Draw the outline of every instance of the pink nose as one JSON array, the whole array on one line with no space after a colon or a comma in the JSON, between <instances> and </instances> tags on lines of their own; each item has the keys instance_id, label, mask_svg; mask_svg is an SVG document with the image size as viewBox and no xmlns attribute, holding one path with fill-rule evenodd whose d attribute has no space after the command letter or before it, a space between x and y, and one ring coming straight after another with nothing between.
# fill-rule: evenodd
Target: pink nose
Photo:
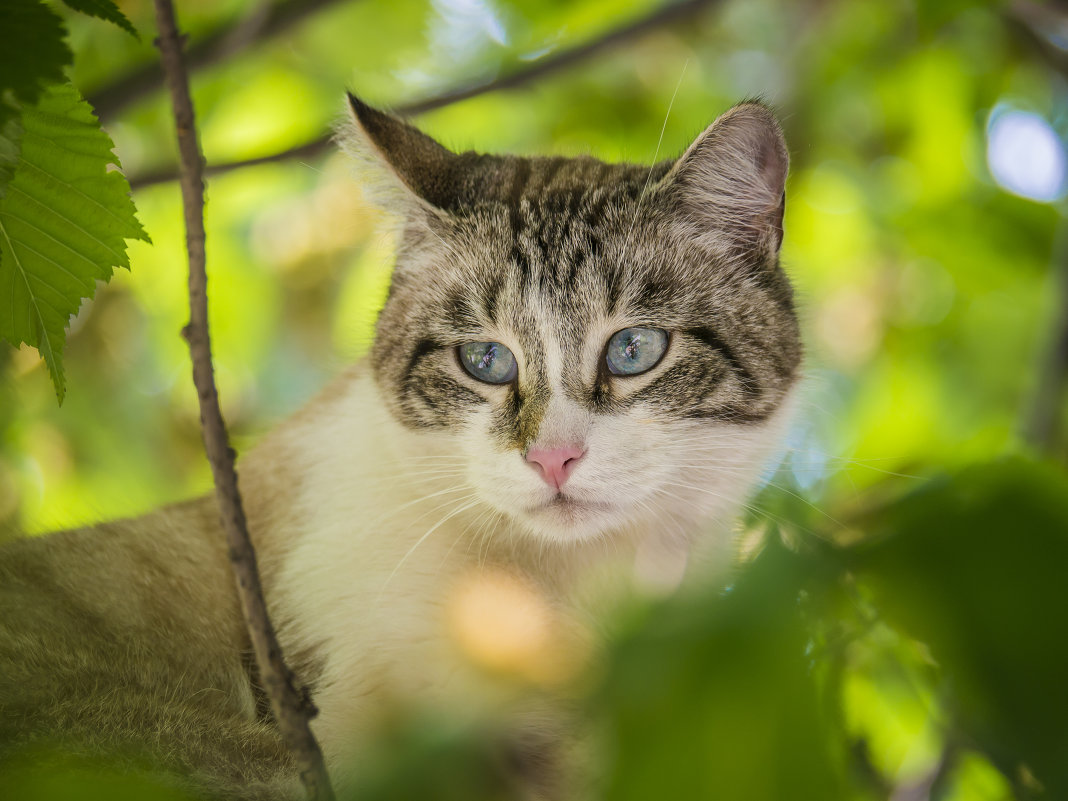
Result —
<instances>
[{"instance_id":1,"label":"pink nose","mask_svg":"<svg viewBox=\"0 0 1068 801\"><path fill-rule=\"evenodd\" d=\"M530 448L526 454L525 459L538 469L546 483L558 490L565 484L571 473L586 452L578 446L564 446L550 449Z\"/></svg>"}]
</instances>

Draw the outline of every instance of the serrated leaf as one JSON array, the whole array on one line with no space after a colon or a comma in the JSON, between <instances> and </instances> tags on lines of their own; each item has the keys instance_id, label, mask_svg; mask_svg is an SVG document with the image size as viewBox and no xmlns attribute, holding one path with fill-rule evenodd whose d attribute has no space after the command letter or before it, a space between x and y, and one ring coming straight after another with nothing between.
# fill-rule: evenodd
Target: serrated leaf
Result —
<instances>
[{"instance_id":1,"label":"serrated leaf","mask_svg":"<svg viewBox=\"0 0 1068 801\"><path fill-rule=\"evenodd\" d=\"M72 60L73 56L64 39L66 32L60 18L39 0L3 0L0 4L0 127L17 115L19 103L31 104L37 101L45 84L65 81L63 70Z\"/></svg>"},{"instance_id":2,"label":"serrated leaf","mask_svg":"<svg viewBox=\"0 0 1068 801\"><path fill-rule=\"evenodd\" d=\"M136 38L140 38L136 30L127 18L115 4L112 0L63 0L67 6L82 13L112 22L130 33Z\"/></svg>"},{"instance_id":3,"label":"serrated leaf","mask_svg":"<svg viewBox=\"0 0 1068 801\"><path fill-rule=\"evenodd\" d=\"M61 403L65 389L62 360L66 326L84 298L92 298L98 280L108 281L115 266L129 267L125 239L150 240L137 220L125 176L107 167L118 164L110 138L101 129L91 109L72 85L49 86L36 105L24 108L22 145L15 173L0 204L0 336L16 346L24 342L37 347L48 366Z\"/></svg>"}]
</instances>

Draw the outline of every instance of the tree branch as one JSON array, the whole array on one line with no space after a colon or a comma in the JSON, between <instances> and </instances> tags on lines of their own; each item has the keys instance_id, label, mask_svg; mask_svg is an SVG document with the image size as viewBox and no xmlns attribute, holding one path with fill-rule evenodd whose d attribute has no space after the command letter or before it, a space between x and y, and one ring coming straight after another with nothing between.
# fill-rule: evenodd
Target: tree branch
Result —
<instances>
[{"instance_id":1,"label":"tree branch","mask_svg":"<svg viewBox=\"0 0 1068 801\"><path fill-rule=\"evenodd\" d=\"M187 73L226 61L248 48L280 33L322 9L336 4L342 0L283 0L277 3L265 2L232 25L224 26L208 34L190 46L185 55ZM164 73L159 63L152 62L136 68L86 97L102 123L113 118L125 108L162 88L164 84Z\"/></svg>"},{"instance_id":2,"label":"tree branch","mask_svg":"<svg viewBox=\"0 0 1068 801\"><path fill-rule=\"evenodd\" d=\"M243 611L261 677L283 740L295 762L309 800L332 801L333 795L321 752L308 724L315 711L306 694L297 691L267 613L254 552L248 531L231 450L214 382L208 325L205 256L203 159L199 145L180 39L171 0L155 0L162 68L172 99L181 163L181 184L189 261L190 322L182 331L190 346L194 381L199 399L203 439L213 475L222 523L227 535L230 559Z\"/></svg>"},{"instance_id":3,"label":"tree branch","mask_svg":"<svg viewBox=\"0 0 1068 801\"><path fill-rule=\"evenodd\" d=\"M684 0L680 2L669 3L646 16L609 31L595 39L552 54L533 62L528 66L484 83L458 87L428 98L396 107L391 111L401 116L414 116L498 90L515 88L528 84L541 77L576 65L603 51L640 37L654 30L696 15L721 0ZM314 158L330 148L332 135L327 133L312 141L271 155L216 164L207 167L207 175L222 174L236 169L298 158ZM179 175L173 165L127 178L134 189L174 180Z\"/></svg>"}]
</instances>

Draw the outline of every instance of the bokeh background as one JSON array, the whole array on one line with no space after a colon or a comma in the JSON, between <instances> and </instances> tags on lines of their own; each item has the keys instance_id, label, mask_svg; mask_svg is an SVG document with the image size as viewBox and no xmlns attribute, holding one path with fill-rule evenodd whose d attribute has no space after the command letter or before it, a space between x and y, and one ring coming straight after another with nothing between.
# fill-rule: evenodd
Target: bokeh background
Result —
<instances>
[{"instance_id":1,"label":"bokeh background","mask_svg":"<svg viewBox=\"0 0 1068 801\"><path fill-rule=\"evenodd\" d=\"M217 374L224 410L239 449L294 410L366 349L390 276L392 242L328 138L348 87L373 104L409 113L429 133L456 150L575 154L640 162L676 155L715 117L741 99L760 96L778 111L792 149L783 260L797 287L807 349L805 393L786 450L744 523L748 555L763 552L734 588L699 607L668 604L623 625L618 660L592 703L605 726L612 798L968 800L1068 797L1067 658L1068 504L1065 373L1068 356L1068 240L1064 237L1068 120L1068 7L1065 3L877 0L408 0L178 0L194 59L193 90L210 177L207 210L209 287ZM154 244L130 243L131 262L72 321L67 354L69 393L61 408L36 351L0 346L0 525L35 533L138 512L210 489L181 327L186 322L185 253L169 106L156 73L151 2L118 3L142 34L141 42L99 21L71 15L72 80L96 108L132 183L139 215ZM435 766L483 758L446 736L429 744L413 735ZM492 796L484 787L456 798Z\"/></svg>"}]
</instances>

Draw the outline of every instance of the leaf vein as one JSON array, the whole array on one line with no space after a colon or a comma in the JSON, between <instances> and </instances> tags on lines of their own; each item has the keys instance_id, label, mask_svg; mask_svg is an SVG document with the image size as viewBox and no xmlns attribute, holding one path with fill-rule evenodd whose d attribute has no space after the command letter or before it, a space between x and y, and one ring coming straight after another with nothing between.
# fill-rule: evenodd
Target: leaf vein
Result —
<instances>
[{"instance_id":1,"label":"leaf vein","mask_svg":"<svg viewBox=\"0 0 1068 801\"><path fill-rule=\"evenodd\" d=\"M122 260L122 255L112 247L92 234L76 221L64 213L50 208L38 199L24 191L24 190L13 183L8 186L9 190L15 190L39 206L46 211L67 222L108 251L121 262ZM47 235L44 231L28 222L25 218L18 218L40 231L43 234ZM96 266L96 263L86 257L86 259Z\"/></svg>"},{"instance_id":2,"label":"leaf vein","mask_svg":"<svg viewBox=\"0 0 1068 801\"><path fill-rule=\"evenodd\" d=\"M5 216L20 222L69 251L75 256L89 263L95 271L100 269L98 263L65 243L57 239L27 219L7 211L8 212L0 212L0 216ZM54 264L77 281L81 280L77 274L72 272L59 263L19 240L20 245Z\"/></svg>"},{"instance_id":3,"label":"leaf vein","mask_svg":"<svg viewBox=\"0 0 1068 801\"><path fill-rule=\"evenodd\" d=\"M86 194L70 183L32 162L26 161L25 158L20 156L19 162L32 168L71 190L98 207L125 228L129 227L129 223L100 201ZM49 142L58 147L62 146L48 138L38 134L38 138Z\"/></svg>"},{"instance_id":4,"label":"leaf vein","mask_svg":"<svg viewBox=\"0 0 1068 801\"><path fill-rule=\"evenodd\" d=\"M51 343L48 339L48 333L43 316L38 305L38 300L30 286L28 272L23 266L14 249L13 244L4 225L0 221L0 232L6 241L17 271L21 276L26 288L29 299L37 318L40 328L41 335L46 339L46 348L52 353ZM14 320L15 306L15 293L12 293L11 315Z\"/></svg>"}]
</instances>

